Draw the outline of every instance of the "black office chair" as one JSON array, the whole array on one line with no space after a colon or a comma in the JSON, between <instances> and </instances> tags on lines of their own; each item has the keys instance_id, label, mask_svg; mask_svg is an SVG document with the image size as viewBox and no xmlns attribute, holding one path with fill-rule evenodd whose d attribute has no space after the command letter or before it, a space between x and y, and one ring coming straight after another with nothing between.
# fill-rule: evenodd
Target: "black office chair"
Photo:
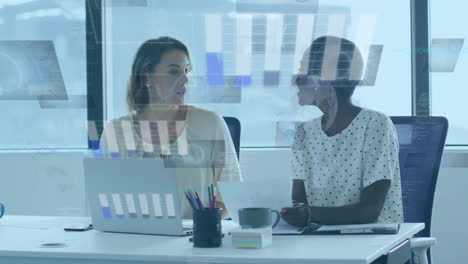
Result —
<instances>
[{"instance_id":1,"label":"black office chair","mask_svg":"<svg viewBox=\"0 0 468 264\"><path fill-rule=\"evenodd\" d=\"M415 236L429 238L431 235L431 222L434 197L437 179L448 128L448 122L446 118L442 117L391 117L396 128L399 140L400 150L399 157L403 200L404 218L405 222L425 222L425 228ZM429 247L435 243L435 239L429 239L421 240L415 239L412 243L413 251L421 264L425 261L430 264L431 262Z\"/></svg>"},{"instance_id":2,"label":"black office chair","mask_svg":"<svg viewBox=\"0 0 468 264\"><path fill-rule=\"evenodd\" d=\"M241 125L238 119L233 117L223 117L225 121L230 132L231 137L235 148L238 160L239 160L240 150L240 141L241 129Z\"/></svg>"}]
</instances>

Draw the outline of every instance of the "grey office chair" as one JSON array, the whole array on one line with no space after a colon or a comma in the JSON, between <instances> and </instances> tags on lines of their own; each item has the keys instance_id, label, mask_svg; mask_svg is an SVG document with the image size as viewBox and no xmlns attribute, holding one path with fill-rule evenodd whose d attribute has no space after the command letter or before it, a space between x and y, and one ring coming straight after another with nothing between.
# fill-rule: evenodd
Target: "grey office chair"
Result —
<instances>
[{"instance_id":1,"label":"grey office chair","mask_svg":"<svg viewBox=\"0 0 468 264\"><path fill-rule=\"evenodd\" d=\"M446 118L442 117L391 117L397 131L399 139L400 151L399 155L402 187L404 216L405 222L425 222L425 229L416 235L416 238L411 241L411 245L413 252L413 263L430 264L431 260L429 248L436 243L435 238L431 238L431 223L433 203L438 174L448 128L448 122Z\"/></svg>"},{"instance_id":2,"label":"grey office chair","mask_svg":"<svg viewBox=\"0 0 468 264\"><path fill-rule=\"evenodd\" d=\"M233 117L223 117L225 121L230 132L231 137L236 151L237 157L239 160L240 150L240 143L241 129L241 125L239 121L239 120Z\"/></svg>"}]
</instances>

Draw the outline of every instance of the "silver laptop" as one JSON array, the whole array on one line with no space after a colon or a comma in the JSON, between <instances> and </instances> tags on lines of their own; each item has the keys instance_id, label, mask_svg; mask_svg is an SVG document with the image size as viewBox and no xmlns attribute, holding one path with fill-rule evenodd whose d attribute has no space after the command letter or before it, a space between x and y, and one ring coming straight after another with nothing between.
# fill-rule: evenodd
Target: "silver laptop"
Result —
<instances>
[{"instance_id":1,"label":"silver laptop","mask_svg":"<svg viewBox=\"0 0 468 264\"><path fill-rule=\"evenodd\" d=\"M192 233L191 229L183 226L180 206L179 195L182 190L178 190L177 177L173 168L165 168L163 160L147 159L106 159L84 158L84 167L86 196L89 202L93 225L96 230L112 232L119 232L164 235L188 235Z\"/></svg>"}]
</instances>

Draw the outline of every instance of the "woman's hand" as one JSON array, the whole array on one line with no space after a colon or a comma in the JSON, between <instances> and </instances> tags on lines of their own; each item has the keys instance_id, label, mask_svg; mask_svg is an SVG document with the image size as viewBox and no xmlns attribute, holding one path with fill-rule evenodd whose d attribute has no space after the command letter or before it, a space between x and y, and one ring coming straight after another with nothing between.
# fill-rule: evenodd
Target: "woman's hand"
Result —
<instances>
[{"instance_id":1,"label":"woman's hand","mask_svg":"<svg viewBox=\"0 0 468 264\"><path fill-rule=\"evenodd\" d=\"M224 205L225 204L219 201L216 201L216 205L215 206L216 208L220 208L222 209L221 214L221 219L224 219L229 218L229 212L227 210L226 206Z\"/></svg>"},{"instance_id":2,"label":"woman's hand","mask_svg":"<svg viewBox=\"0 0 468 264\"><path fill-rule=\"evenodd\" d=\"M309 209L307 205L303 203L301 203L291 207L282 208L280 212L281 218L289 224L294 226L303 227L308 225L310 217L309 213Z\"/></svg>"}]
</instances>

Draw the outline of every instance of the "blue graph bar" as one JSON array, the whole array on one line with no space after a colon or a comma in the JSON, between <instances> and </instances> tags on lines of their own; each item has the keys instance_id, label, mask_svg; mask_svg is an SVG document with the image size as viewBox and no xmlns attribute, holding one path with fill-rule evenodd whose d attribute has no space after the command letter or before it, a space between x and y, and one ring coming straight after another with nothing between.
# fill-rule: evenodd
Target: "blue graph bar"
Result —
<instances>
[{"instance_id":1,"label":"blue graph bar","mask_svg":"<svg viewBox=\"0 0 468 264\"><path fill-rule=\"evenodd\" d=\"M95 150L99 149L100 144L99 140L89 140L88 143L91 149Z\"/></svg>"},{"instance_id":2,"label":"blue graph bar","mask_svg":"<svg viewBox=\"0 0 468 264\"><path fill-rule=\"evenodd\" d=\"M103 214L104 218L108 218L108 219L112 218L111 210L110 207L101 207L102 209Z\"/></svg>"},{"instance_id":3,"label":"blue graph bar","mask_svg":"<svg viewBox=\"0 0 468 264\"><path fill-rule=\"evenodd\" d=\"M221 53L207 53L206 56L207 76L207 80L208 86L221 86L224 84L223 73L223 57Z\"/></svg>"},{"instance_id":4,"label":"blue graph bar","mask_svg":"<svg viewBox=\"0 0 468 264\"><path fill-rule=\"evenodd\" d=\"M135 150L128 150L127 153L128 157L131 158L137 158L137 151Z\"/></svg>"},{"instance_id":5,"label":"blue graph bar","mask_svg":"<svg viewBox=\"0 0 468 264\"><path fill-rule=\"evenodd\" d=\"M247 76L236 76L235 80L236 86L243 87L250 86L252 81L252 79L250 75L245 75Z\"/></svg>"},{"instance_id":6,"label":"blue graph bar","mask_svg":"<svg viewBox=\"0 0 468 264\"><path fill-rule=\"evenodd\" d=\"M144 152L143 154L143 158L154 158L155 156L153 152Z\"/></svg>"},{"instance_id":7,"label":"blue graph bar","mask_svg":"<svg viewBox=\"0 0 468 264\"><path fill-rule=\"evenodd\" d=\"M111 152L110 154L111 158L120 158L121 156L119 152Z\"/></svg>"},{"instance_id":8,"label":"blue graph bar","mask_svg":"<svg viewBox=\"0 0 468 264\"><path fill-rule=\"evenodd\" d=\"M93 157L99 159L104 158L104 154L103 154L102 150L98 149L94 150L94 149L92 150L93 156Z\"/></svg>"},{"instance_id":9,"label":"blue graph bar","mask_svg":"<svg viewBox=\"0 0 468 264\"><path fill-rule=\"evenodd\" d=\"M136 218L137 216L137 214L135 213L129 213L129 216L132 218Z\"/></svg>"}]
</instances>

